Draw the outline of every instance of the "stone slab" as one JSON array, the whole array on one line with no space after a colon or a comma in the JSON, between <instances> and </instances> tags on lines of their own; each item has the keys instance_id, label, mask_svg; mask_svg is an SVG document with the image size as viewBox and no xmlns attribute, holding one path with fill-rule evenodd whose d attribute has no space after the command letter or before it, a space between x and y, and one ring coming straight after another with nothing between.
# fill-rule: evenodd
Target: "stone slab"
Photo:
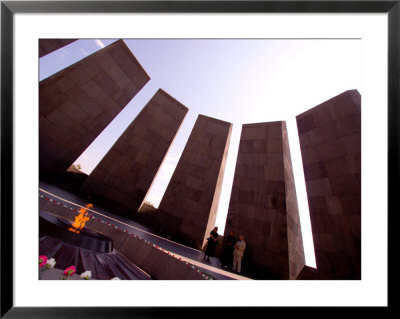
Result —
<instances>
[{"instance_id":1,"label":"stone slab","mask_svg":"<svg viewBox=\"0 0 400 319\"><path fill-rule=\"evenodd\" d=\"M39 39L39 58L40 58L48 54L65 46L71 43L76 41L78 39Z\"/></svg>"},{"instance_id":2,"label":"stone slab","mask_svg":"<svg viewBox=\"0 0 400 319\"><path fill-rule=\"evenodd\" d=\"M301 114L296 117L298 126L305 177L316 260L318 278L343 280L350 279L361 279L361 95L355 90L349 90Z\"/></svg>"},{"instance_id":3,"label":"stone slab","mask_svg":"<svg viewBox=\"0 0 400 319\"><path fill-rule=\"evenodd\" d=\"M104 206L112 209L121 216L133 219L151 186L168 151L171 144L181 125L188 110L185 106L160 89L152 98L132 122L92 172L85 181L81 189L84 193L91 196ZM166 128L175 134L164 135Z\"/></svg>"},{"instance_id":4,"label":"stone slab","mask_svg":"<svg viewBox=\"0 0 400 319\"><path fill-rule=\"evenodd\" d=\"M157 227L164 233L169 235L177 241L201 250L215 225L216 216L229 144L232 124L210 117L199 115L164 195L160 203L157 215L158 222Z\"/></svg>"},{"instance_id":5,"label":"stone slab","mask_svg":"<svg viewBox=\"0 0 400 319\"><path fill-rule=\"evenodd\" d=\"M147 74L122 40L119 40L53 75L39 82L39 159L40 175L42 179L55 178L63 173L82 153L150 79ZM117 78L123 79L124 84L128 83L124 89L124 99L115 98L114 91L119 90ZM124 64L109 57L115 50L125 57ZM103 69L113 68L112 79ZM125 72L128 68L137 70L134 76ZM51 142L51 148L47 147L49 139Z\"/></svg>"},{"instance_id":6,"label":"stone slab","mask_svg":"<svg viewBox=\"0 0 400 319\"><path fill-rule=\"evenodd\" d=\"M243 268L260 278L267 279L295 279L305 263L294 181L292 169L286 126L285 122L243 124L238 155L224 236L226 237L232 229L237 237L242 234L247 245L242 262Z\"/></svg>"}]
</instances>

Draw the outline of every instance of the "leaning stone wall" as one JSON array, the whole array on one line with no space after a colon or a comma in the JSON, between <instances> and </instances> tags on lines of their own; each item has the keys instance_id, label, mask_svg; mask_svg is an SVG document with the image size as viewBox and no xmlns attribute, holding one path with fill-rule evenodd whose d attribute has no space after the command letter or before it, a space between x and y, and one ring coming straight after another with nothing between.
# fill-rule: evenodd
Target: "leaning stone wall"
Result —
<instances>
[{"instance_id":1,"label":"leaning stone wall","mask_svg":"<svg viewBox=\"0 0 400 319\"><path fill-rule=\"evenodd\" d=\"M297 120L310 214L318 275L322 279L361 279L361 96L355 89L343 93L297 116Z\"/></svg>"},{"instance_id":2,"label":"leaning stone wall","mask_svg":"<svg viewBox=\"0 0 400 319\"><path fill-rule=\"evenodd\" d=\"M122 40L120 40L41 81L39 85L39 165L41 178L54 178L64 173L67 168L74 162L114 118L140 90L150 79L147 74Z\"/></svg>"},{"instance_id":3,"label":"leaning stone wall","mask_svg":"<svg viewBox=\"0 0 400 319\"><path fill-rule=\"evenodd\" d=\"M108 208L112 208L113 212L124 217L133 218L137 212L151 186L168 151L187 113L188 109L162 90L159 90L132 122L104 157L87 178L81 188L82 192L93 197L99 203Z\"/></svg>"},{"instance_id":4,"label":"leaning stone wall","mask_svg":"<svg viewBox=\"0 0 400 319\"><path fill-rule=\"evenodd\" d=\"M282 122L283 134L283 145L284 167L285 186L286 200L287 222L288 248L289 260L289 279L296 279L298 275L305 266L305 259L301 228L298 203L297 202L297 198L293 172L286 123Z\"/></svg>"},{"instance_id":5,"label":"leaning stone wall","mask_svg":"<svg viewBox=\"0 0 400 319\"><path fill-rule=\"evenodd\" d=\"M78 39L39 39L39 57L42 57L67 45L77 40Z\"/></svg>"},{"instance_id":6,"label":"leaning stone wall","mask_svg":"<svg viewBox=\"0 0 400 319\"><path fill-rule=\"evenodd\" d=\"M156 213L157 224L161 231L178 241L199 249L203 247L215 223L229 143L232 126L233 124L202 115L199 115L179 161Z\"/></svg>"},{"instance_id":7,"label":"leaning stone wall","mask_svg":"<svg viewBox=\"0 0 400 319\"><path fill-rule=\"evenodd\" d=\"M242 262L244 271L248 270L261 278L270 279L289 279L292 273L297 271L293 265L301 265L302 261L300 251L303 244L295 242L302 239L299 235L297 200L294 188L286 130L284 122L268 122L268 123L243 124L240 142L225 231L225 238L232 229L237 237L243 233L247 245ZM293 264L289 268L291 255L295 256L295 251L299 255L291 260Z\"/></svg>"}]
</instances>

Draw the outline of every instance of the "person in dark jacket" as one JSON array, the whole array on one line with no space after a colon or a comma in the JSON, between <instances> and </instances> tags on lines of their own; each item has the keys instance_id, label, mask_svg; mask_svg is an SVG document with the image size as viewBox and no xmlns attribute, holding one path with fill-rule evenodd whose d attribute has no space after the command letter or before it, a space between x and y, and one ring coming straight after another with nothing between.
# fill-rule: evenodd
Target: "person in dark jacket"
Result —
<instances>
[{"instance_id":1,"label":"person in dark jacket","mask_svg":"<svg viewBox=\"0 0 400 319\"><path fill-rule=\"evenodd\" d=\"M223 267L231 269L232 267L233 257L234 247L236 243L236 239L234 236L234 232L232 231L229 232L231 233L227 236L225 244L224 249L222 260L222 265Z\"/></svg>"},{"instance_id":2,"label":"person in dark jacket","mask_svg":"<svg viewBox=\"0 0 400 319\"><path fill-rule=\"evenodd\" d=\"M207 247L205 253L204 259L209 261L209 257L213 257L215 253L215 249L218 243L217 238L218 240L218 235L217 230L218 232L218 227L214 227L214 228L210 233L210 237L206 240L208 240Z\"/></svg>"}]
</instances>

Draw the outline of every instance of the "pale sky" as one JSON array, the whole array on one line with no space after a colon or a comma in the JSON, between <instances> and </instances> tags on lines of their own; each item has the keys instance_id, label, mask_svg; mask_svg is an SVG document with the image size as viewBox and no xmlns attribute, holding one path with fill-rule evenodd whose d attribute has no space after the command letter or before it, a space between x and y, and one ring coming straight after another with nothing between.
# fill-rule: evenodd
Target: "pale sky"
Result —
<instances>
[{"instance_id":1,"label":"pale sky","mask_svg":"<svg viewBox=\"0 0 400 319\"><path fill-rule=\"evenodd\" d=\"M315 266L315 261L302 164L300 154L295 116L347 90L356 89L361 93L361 41L346 39L341 40L323 39L253 39L125 39L124 41L152 79L143 88L75 162L81 164L83 172L89 174L160 87L187 107L189 111L152 187L145 199L158 206L198 115L202 114L233 123L233 128L216 224L223 233L228 208L241 129L241 124L284 120L287 124L303 238L307 266ZM111 43L116 40L79 40L40 59L40 80L45 78Z\"/></svg>"}]
</instances>

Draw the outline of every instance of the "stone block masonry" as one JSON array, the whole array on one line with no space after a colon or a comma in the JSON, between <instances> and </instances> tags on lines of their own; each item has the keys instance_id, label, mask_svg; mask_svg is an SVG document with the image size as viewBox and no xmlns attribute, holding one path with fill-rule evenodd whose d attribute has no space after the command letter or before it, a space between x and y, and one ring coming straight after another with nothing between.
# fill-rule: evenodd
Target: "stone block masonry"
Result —
<instances>
[{"instance_id":1,"label":"stone block masonry","mask_svg":"<svg viewBox=\"0 0 400 319\"><path fill-rule=\"evenodd\" d=\"M316 276L320 279L337 280L361 279L361 97L357 90L349 90L297 116L297 121L309 207L317 267Z\"/></svg>"},{"instance_id":2,"label":"stone block masonry","mask_svg":"<svg viewBox=\"0 0 400 319\"><path fill-rule=\"evenodd\" d=\"M41 81L39 85L39 157L40 177L45 179L60 176L81 154L150 79L147 74L122 40L119 40L59 72Z\"/></svg>"},{"instance_id":3,"label":"stone block masonry","mask_svg":"<svg viewBox=\"0 0 400 319\"><path fill-rule=\"evenodd\" d=\"M242 130L232 190L224 236L228 235L231 230L235 233L237 240L241 234L245 236L246 248L242 262L242 270L261 279L295 279L299 271L303 268L305 263L294 180L291 163L289 147L285 122L273 122L249 124L242 125Z\"/></svg>"},{"instance_id":4,"label":"stone block masonry","mask_svg":"<svg viewBox=\"0 0 400 319\"><path fill-rule=\"evenodd\" d=\"M92 196L97 202L110 209L116 214L124 217L133 219L151 186L168 151L188 111L186 107L162 90L159 90L132 122L84 182L81 190L86 194Z\"/></svg>"},{"instance_id":5,"label":"stone block masonry","mask_svg":"<svg viewBox=\"0 0 400 319\"><path fill-rule=\"evenodd\" d=\"M299 274L305 266L305 259L301 228L298 204L291 160L290 150L288 137L286 123L282 121L283 145L284 171L286 200L287 226L288 245L289 267L289 279L293 280L296 279Z\"/></svg>"},{"instance_id":6,"label":"stone block masonry","mask_svg":"<svg viewBox=\"0 0 400 319\"><path fill-rule=\"evenodd\" d=\"M39 57L42 57L65 46L77 40L78 39L39 39Z\"/></svg>"},{"instance_id":7,"label":"stone block masonry","mask_svg":"<svg viewBox=\"0 0 400 319\"><path fill-rule=\"evenodd\" d=\"M176 241L198 249L202 249L212 229L215 225L216 216L218 207L231 132L233 124L199 114L183 152L156 213L157 226L161 232L172 237Z\"/></svg>"}]
</instances>

